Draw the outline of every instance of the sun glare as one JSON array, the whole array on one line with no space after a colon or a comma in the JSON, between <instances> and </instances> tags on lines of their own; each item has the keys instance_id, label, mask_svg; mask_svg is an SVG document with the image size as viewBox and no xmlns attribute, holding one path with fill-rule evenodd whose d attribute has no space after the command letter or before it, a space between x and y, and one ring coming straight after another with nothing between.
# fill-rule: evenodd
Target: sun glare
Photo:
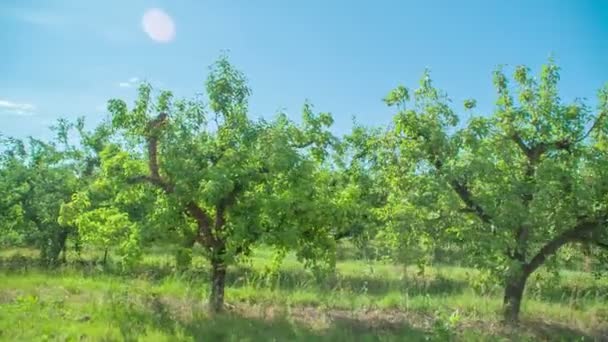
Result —
<instances>
[{"instance_id":1,"label":"sun glare","mask_svg":"<svg viewBox=\"0 0 608 342\"><path fill-rule=\"evenodd\" d=\"M175 36L175 25L173 20L167 13L160 9L153 8L146 10L142 18L142 23L143 29L152 40L162 43L167 43L172 41Z\"/></svg>"}]
</instances>

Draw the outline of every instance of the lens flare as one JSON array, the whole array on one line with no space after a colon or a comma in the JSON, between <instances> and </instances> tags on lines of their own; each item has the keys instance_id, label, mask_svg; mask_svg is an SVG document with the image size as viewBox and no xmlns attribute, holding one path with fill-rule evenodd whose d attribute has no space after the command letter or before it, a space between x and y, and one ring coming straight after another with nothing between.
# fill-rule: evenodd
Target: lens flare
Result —
<instances>
[{"instance_id":1,"label":"lens flare","mask_svg":"<svg viewBox=\"0 0 608 342\"><path fill-rule=\"evenodd\" d=\"M150 38L156 42L165 43L171 42L175 37L175 25L173 20L167 13L160 9L157 8L147 9L142 18L142 23L143 29Z\"/></svg>"}]
</instances>

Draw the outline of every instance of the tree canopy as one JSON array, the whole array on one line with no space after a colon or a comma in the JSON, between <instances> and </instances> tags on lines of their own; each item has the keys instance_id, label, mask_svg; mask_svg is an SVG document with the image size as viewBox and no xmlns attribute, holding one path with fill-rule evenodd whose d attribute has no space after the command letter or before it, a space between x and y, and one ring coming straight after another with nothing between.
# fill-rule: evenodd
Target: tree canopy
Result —
<instances>
[{"instance_id":1,"label":"tree canopy","mask_svg":"<svg viewBox=\"0 0 608 342\"><path fill-rule=\"evenodd\" d=\"M331 236L325 233L327 225L319 223L314 193L315 176L322 172L319 167L334 139L327 129L334 120L327 114L314 114L310 104L305 104L301 125L293 124L284 114L271 121L248 118L247 98L250 92L243 75L222 58L212 68L206 84L209 107L197 100L174 100L170 92L164 91L154 98L151 87L145 84L140 87L137 101L131 110L122 100L110 100L111 124L116 138L101 153L102 180L126 197L144 196L137 194L146 193L155 195L151 216L165 217L164 222L172 222L170 228L188 240L189 245L197 243L204 248L212 266L211 306L218 311L222 308L226 267L236 256L247 255L254 243L262 243L298 250L301 256L316 263L329 255L331 248L321 247L331 242ZM99 239L103 240L108 229L125 229L130 225L128 216L115 209L102 208L82 212L75 222L83 229L96 231Z\"/></svg>"},{"instance_id":2,"label":"tree canopy","mask_svg":"<svg viewBox=\"0 0 608 342\"><path fill-rule=\"evenodd\" d=\"M433 87L429 74L425 73L410 103L405 88L399 88L389 94L387 104L401 106L395 118L389 146L396 160L389 169L392 182L391 199L401 223L411 228L400 231L406 234L429 236L436 241L458 241L480 267L490 268L505 284L505 319L516 320L526 279L565 245L576 243L606 248L608 241L608 196L606 140L608 129L608 87L599 92L599 104L595 113L580 100L563 103L558 93L559 68L551 61L542 68L539 79L533 78L528 68L521 66L514 71L515 88L509 85L507 76L499 69L493 74L498 97L494 114L486 116L473 116L462 126L446 95ZM469 100L464 104L467 110L474 111L474 101Z\"/></svg>"},{"instance_id":3,"label":"tree canopy","mask_svg":"<svg viewBox=\"0 0 608 342\"><path fill-rule=\"evenodd\" d=\"M177 100L170 91L157 91L148 84L142 84L132 107L119 98L108 101L109 118L91 131L85 130L83 118L71 123L61 119L53 129L57 136L48 142L33 138L25 141L3 137L0 154L0 245L35 245L46 265L57 265L65 258L70 240L77 250L82 244L118 254L125 268L139 258L145 245L160 242L179 246L176 258L179 267L188 268L193 246L199 245L210 264L210 307L215 312L223 309L226 268L251 254L253 248L260 245L272 246L280 256L291 250L313 271L333 270L337 246L345 240L375 244L393 256L392 249L422 251L421 260L407 260L423 265L435 249L451 243L458 246L469 263L486 272L504 287L504 317L509 323L517 320L527 279L541 266L554 267L560 254L580 247L608 262L608 85L599 91L596 109L581 100L565 101L558 95L559 69L551 59L535 78L527 67L516 66L510 79L500 67L493 75L497 98L492 114L478 113L475 99L464 100L463 114L453 107L448 95L434 87L428 71L424 73L418 88L413 91L401 85L388 93L383 102L397 110L389 127L354 127L351 133L339 138L332 134L333 117L328 113L316 113L311 103L305 102L298 123L281 113L271 119L251 118L247 102L251 93L244 75L222 57L210 68L204 97Z\"/></svg>"}]
</instances>

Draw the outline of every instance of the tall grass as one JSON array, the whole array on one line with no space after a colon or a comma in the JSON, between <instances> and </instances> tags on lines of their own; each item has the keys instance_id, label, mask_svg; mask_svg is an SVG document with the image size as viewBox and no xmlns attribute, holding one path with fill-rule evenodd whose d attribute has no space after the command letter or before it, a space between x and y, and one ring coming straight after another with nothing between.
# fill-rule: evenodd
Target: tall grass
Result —
<instances>
[{"instance_id":1,"label":"tall grass","mask_svg":"<svg viewBox=\"0 0 608 342\"><path fill-rule=\"evenodd\" d=\"M270 251L261 249L247 262L230 268L226 292L229 314L211 317L205 314L205 300L208 294L207 262L201 255L195 256L192 267L186 272L177 272L170 250L150 250L138 265L127 271L111 263L104 266L91 262L97 257L94 251L83 254L83 260L50 270L38 268L33 260L35 253L28 250L13 250L0 252L0 340L184 340L254 340L394 340L463 339L483 340L510 339L597 339L608 331L608 279L597 279L586 273L566 271L556 284L540 274L530 280L523 307L523 325L515 331L501 327L498 321L502 302L500 286L493 286L480 293L470 284L480 274L475 269L455 266L428 267L422 275L414 265L406 267L381 261L342 260L338 262L336 274L322 281L303 268L292 255L287 256L278 272L269 275L266 271L270 261Z\"/></svg>"}]
</instances>

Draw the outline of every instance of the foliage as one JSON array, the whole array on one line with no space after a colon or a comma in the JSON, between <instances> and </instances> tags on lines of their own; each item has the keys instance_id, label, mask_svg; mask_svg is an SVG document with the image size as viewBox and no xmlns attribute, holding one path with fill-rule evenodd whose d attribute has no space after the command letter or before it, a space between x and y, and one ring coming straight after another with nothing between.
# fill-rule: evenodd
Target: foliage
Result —
<instances>
[{"instance_id":1,"label":"foliage","mask_svg":"<svg viewBox=\"0 0 608 342\"><path fill-rule=\"evenodd\" d=\"M0 246L36 246L45 265L55 265L66 258L68 244L79 249L82 244L117 254L124 265L135 266L141 261L142 250L150 246L169 248L175 253L175 269L185 276L193 272L199 247L210 267L212 309L221 310L228 266L250 260L253 248L268 245L275 253L263 277L274 286L284 281L279 269L290 252L315 276L316 282L328 289L340 282L336 267L338 246L354 245L361 259L397 259L403 266L416 265L419 274L400 274L400 280L428 276L440 250L446 256L441 260L477 268L468 281L475 294L491 296L499 285L504 288L504 318L515 322L527 282L529 294L539 297L558 292L560 270L581 267L599 277L608 266L608 86L599 91L596 111L579 99L565 103L558 94L559 68L550 60L535 79L526 66L515 67L511 82L500 67L493 75L498 98L492 114L479 115L475 99L464 100L465 115L458 115L447 95L434 87L427 70L414 92L400 84L382 100L397 111L389 129L361 127L355 123L352 132L339 139L332 134L333 117L328 113L317 113L307 101L297 124L282 112L272 119L252 119L247 103L251 93L244 75L222 57L211 67L205 86L206 97L177 100L170 91L155 91L149 84L141 84L133 107L118 98L108 101L109 118L91 131L85 130L84 119L58 121L53 130L56 136L50 141L3 138L0 143ZM365 280L357 289L367 295L374 287ZM402 302L401 293L386 302ZM366 264L360 267L374 274L375 268ZM439 330L447 326L438 320Z\"/></svg>"},{"instance_id":2,"label":"foliage","mask_svg":"<svg viewBox=\"0 0 608 342\"><path fill-rule=\"evenodd\" d=\"M161 230L176 232L185 242L185 247L197 243L203 247L217 272L213 277L218 283L215 296L221 302L225 264L232 262L236 256L246 256L254 243L262 243L298 250L300 257L313 268L325 263L332 264L333 241L328 231L327 221L319 220L325 212L317 211L315 184L317 177L324 173L320 165L327 156L328 147L336 139L326 130L333 121L328 113L314 114L311 105L305 104L301 125L294 124L282 113L274 121L252 120L247 116L247 98L250 93L243 75L232 67L225 58L221 58L212 68L206 84L211 112L198 100L174 100L171 92L163 91L154 99L150 85L142 84L135 106L131 109L121 100L110 100L108 106L115 138L100 154L102 171L97 182L110 189L105 208L79 212L72 222L95 236L94 240L106 243L123 239L131 224L117 202L134 203L136 198L150 198L151 205L138 211L151 214L141 217L145 221L156 220ZM179 257L182 263L188 263L188 256L181 251Z\"/></svg>"},{"instance_id":3,"label":"foliage","mask_svg":"<svg viewBox=\"0 0 608 342\"><path fill-rule=\"evenodd\" d=\"M48 264L56 264L59 260L60 253L65 250L65 243L71 228L60 226L57 222L60 202L68 199L71 194L78 186L79 181L69 165L64 164L64 155L58 148L55 143L48 143L30 138L27 143L13 139L6 139L2 141L3 151L0 157L0 230L1 234L0 243L18 242L37 246L41 252L41 260Z\"/></svg>"},{"instance_id":4,"label":"foliage","mask_svg":"<svg viewBox=\"0 0 608 342\"><path fill-rule=\"evenodd\" d=\"M498 273L505 283L505 314L507 319L516 319L521 295L527 277L566 244L581 243L604 248L608 239L607 178L608 162L606 145L608 105L607 97L608 87L600 92L598 112L594 117L589 107L578 101L564 105L558 94L559 69L551 60L542 70L539 82L531 77L526 67L516 67L514 78L517 84L518 101L514 100L505 75L500 69L494 73L494 81L499 95L494 115L474 117L464 126L458 126L458 116L450 106L447 96L433 87L429 74L424 73L410 109L402 109L395 117L395 129L391 134L389 147L396 159L389 169L391 183L390 212L402 231L389 230L389 236L426 242L455 241L462 245L477 265ZM472 109L475 103L468 101L467 108Z\"/></svg>"},{"instance_id":5,"label":"foliage","mask_svg":"<svg viewBox=\"0 0 608 342\"><path fill-rule=\"evenodd\" d=\"M71 201L61 206L60 210L59 223L65 226L73 226L78 229L79 235L83 242L96 247L101 247L107 251L109 248L116 248L120 255L125 256L126 261L131 262L139 256L140 247L139 240L139 233L136 225L130 220L128 215L115 207L99 207L91 210L91 203L86 193L81 192L73 195Z\"/></svg>"}]
</instances>

